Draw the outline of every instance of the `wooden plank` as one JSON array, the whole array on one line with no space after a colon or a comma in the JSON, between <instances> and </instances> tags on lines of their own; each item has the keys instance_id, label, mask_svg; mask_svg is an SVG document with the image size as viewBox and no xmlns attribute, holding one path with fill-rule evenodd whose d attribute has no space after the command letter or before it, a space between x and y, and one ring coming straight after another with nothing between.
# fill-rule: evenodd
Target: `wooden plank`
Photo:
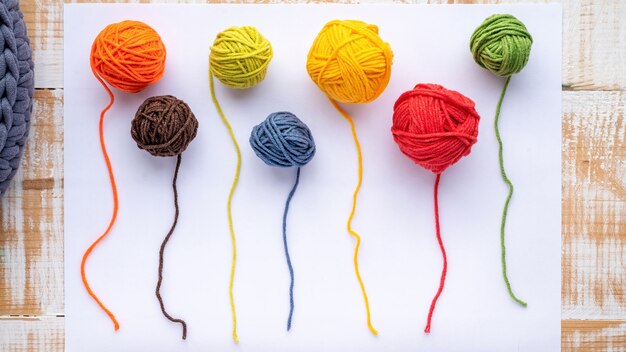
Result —
<instances>
[{"instance_id":1,"label":"wooden plank","mask_svg":"<svg viewBox=\"0 0 626 352\"><path fill-rule=\"evenodd\" d=\"M626 239L625 212L626 202L626 183L622 176L626 170L626 148L624 144L624 92L568 92L563 93L563 319L623 319L626 315L626 273L624 266ZM63 313L63 231L62 218L63 186L62 161L63 136L62 90L36 92L36 119L22 169L0 207L0 306L0 329L0 351L63 351L63 318L18 319L5 317L9 315L53 315ZM606 0L563 1L563 81L566 90L624 90L626 85L626 65L622 62L626 54L626 23L626 2ZM62 0L21 0L31 37L37 69L36 85L40 88L62 88L63 38L62 27ZM569 351L626 350L626 321L594 321L564 320L562 327L562 349ZM486 3L511 1L456 1L436 0L431 3ZM180 2L206 2L202 0L182 0Z\"/></svg>"},{"instance_id":2,"label":"wooden plank","mask_svg":"<svg viewBox=\"0 0 626 352\"><path fill-rule=\"evenodd\" d=\"M63 108L63 90L38 90L35 95L34 118L21 169L5 195L0 201L0 316L7 315L63 314Z\"/></svg>"},{"instance_id":3,"label":"wooden plank","mask_svg":"<svg viewBox=\"0 0 626 352\"><path fill-rule=\"evenodd\" d=\"M581 1L563 1L563 8L564 15L563 22L563 79L564 85L567 89L580 90L624 90L626 86L626 65L623 60L626 56L626 16L626 1L604 0L597 1L591 0L583 0Z\"/></svg>"},{"instance_id":4,"label":"wooden plank","mask_svg":"<svg viewBox=\"0 0 626 352\"><path fill-rule=\"evenodd\" d=\"M32 0L26 1L22 0L19 5L23 12L28 32L30 37L35 65L35 84L36 88L59 88L63 86L63 10L62 0Z\"/></svg>"},{"instance_id":5,"label":"wooden plank","mask_svg":"<svg viewBox=\"0 0 626 352\"><path fill-rule=\"evenodd\" d=\"M47 317L45 318L0 318L0 351L13 352L62 352L64 349L64 317Z\"/></svg>"},{"instance_id":6,"label":"wooden plank","mask_svg":"<svg viewBox=\"0 0 626 352\"><path fill-rule=\"evenodd\" d=\"M618 351L626 351L626 321L580 321L565 320L562 322L561 351L577 352Z\"/></svg>"},{"instance_id":7,"label":"wooden plank","mask_svg":"<svg viewBox=\"0 0 626 352\"><path fill-rule=\"evenodd\" d=\"M625 134L626 130L625 110L626 92L563 92L563 125L562 204L563 237L562 248L562 310L564 319L623 319L626 315L626 268L623 263L626 258L626 162Z\"/></svg>"}]
</instances>

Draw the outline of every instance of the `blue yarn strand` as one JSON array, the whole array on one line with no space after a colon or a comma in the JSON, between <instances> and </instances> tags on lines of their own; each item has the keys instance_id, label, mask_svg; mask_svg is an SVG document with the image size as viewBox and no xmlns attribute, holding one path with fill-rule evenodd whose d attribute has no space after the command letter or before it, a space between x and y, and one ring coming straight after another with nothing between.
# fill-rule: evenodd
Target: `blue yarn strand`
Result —
<instances>
[{"instance_id":1,"label":"blue yarn strand","mask_svg":"<svg viewBox=\"0 0 626 352\"><path fill-rule=\"evenodd\" d=\"M293 313L294 311L294 300L293 296L294 284L294 272L289 253L288 247L286 225L287 217L291 200L297 188L299 183L300 173L300 167L298 167L296 174L296 179L293 187L290 192L286 201L284 213L283 218L283 226L282 224L283 234L284 250L289 271L291 280L290 285L289 294L290 292L290 309L287 324L287 332L291 329Z\"/></svg>"},{"instance_id":2,"label":"blue yarn strand","mask_svg":"<svg viewBox=\"0 0 626 352\"><path fill-rule=\"evenodd\" d=\"M287 331L291 330L294 307L294 272L290 257L288 248L286 223L291 200L299 184L300 172L300 167L305 165L314 157L316 148L311 132L306 124L305 124L292 113L282 111L270 114L263 122L253 128L249 141L252 148L257 156L268 165L279 167L297 167L296 180L286 200L282 226L284 247L284 251L290 275L290 308L287 323Z\"/></svg>"}]
</instances>

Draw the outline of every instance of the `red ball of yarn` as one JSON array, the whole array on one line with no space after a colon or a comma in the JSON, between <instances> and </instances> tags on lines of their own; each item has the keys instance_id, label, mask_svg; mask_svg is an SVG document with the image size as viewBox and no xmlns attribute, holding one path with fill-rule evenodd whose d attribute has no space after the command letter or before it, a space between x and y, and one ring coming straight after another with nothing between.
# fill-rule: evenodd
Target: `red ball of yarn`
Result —
<instances>
[{"instance_id":1,"label":"red ball of yarn","mask_svg":"<svg viewBox=\"0 0 626 352\"><path fill-rule=\"evenodd\" d=\"M416 163L438 175L451 165L470 153L472 145L477 141L479 117L473 101L464 95L435 84L418 84L413 89L402 94L394 104L393 125L391 131L397 144L402 152Z\"/></svg>"}]
</instances>

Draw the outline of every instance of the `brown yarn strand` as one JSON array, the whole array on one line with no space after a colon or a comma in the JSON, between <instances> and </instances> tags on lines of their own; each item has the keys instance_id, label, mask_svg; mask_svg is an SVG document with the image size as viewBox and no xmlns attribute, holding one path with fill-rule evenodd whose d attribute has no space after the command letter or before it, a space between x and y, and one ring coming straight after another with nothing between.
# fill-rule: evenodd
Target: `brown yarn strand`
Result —
<instances>
[{"instance_id":1,"label":"brown yarn strand","mask_svg":"<svg viewBox=\"0 0 626 352\"><path fill-rule=\"evenodd\" d=\"M164 239L161 245L159 255L159 259L158 280L155 292L162 312L165 317L172 322L181 324L183 330L182 335L182 339L185 340L187 335L187 327L186 322L182 319L173 318L166 310L164 304L160 291L163 279L164 254L165 248L169 240L173 233L178 221L179 213L178 196L176 183L180 166L182 159L182 155L178 155L174 176L172 184L174 194L175 214L174 220L171 228Z\"/></svg>"},{"instance_id":2,"label":"brown yarn strand","mask_svg":"<svg viewBox=\"0 0 626 352\"><path fill-rule=\"evenodd\" d=\"M143 102L136 113L131 125L131 134L140 149L145 150L154 156L164 157L177 156L177 160L172 185L174 195L175 215L173 223L161 245L159 255L158 281L155 292L163 315L172 322L182 324L182 339L186 340L187 326L184 320L172 317L166 310L160 291L163 280L164 254L165 248L175 229L178 221L179 213L178 196L176 183L182 159L182 153L197 134L198 122L190 108L185 102L171 95L149 97Z\"/></svg>"}]
</instances>

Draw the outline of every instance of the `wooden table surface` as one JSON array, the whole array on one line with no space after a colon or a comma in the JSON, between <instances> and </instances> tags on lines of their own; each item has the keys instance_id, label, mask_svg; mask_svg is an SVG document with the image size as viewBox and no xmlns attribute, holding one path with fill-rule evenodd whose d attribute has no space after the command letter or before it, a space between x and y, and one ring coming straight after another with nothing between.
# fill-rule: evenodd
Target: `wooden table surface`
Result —
<instances>
[{"instance_id":1,"label":"wooden table surface","mask_svg":"<svg viewBox=\"0 0 626 352\"><path fill-rule=\"evenodd\" d=\"M626 351L626 121L625 117L626 87L626 0L591 0L569 1L563 0L562 113L562 350L567 351ZM20 0L26 19L36 64L36 87L33 126L21 168L6 195L0 201L0 351L64 351L63 180L63 0ZM427 2L497 3L501 1L474 0L470 1L431 1ZM178 0L182 2L206 3L207 0ZM147 0L124 0L128 2L151 2Z\"/></svg>"}]
</instances>

